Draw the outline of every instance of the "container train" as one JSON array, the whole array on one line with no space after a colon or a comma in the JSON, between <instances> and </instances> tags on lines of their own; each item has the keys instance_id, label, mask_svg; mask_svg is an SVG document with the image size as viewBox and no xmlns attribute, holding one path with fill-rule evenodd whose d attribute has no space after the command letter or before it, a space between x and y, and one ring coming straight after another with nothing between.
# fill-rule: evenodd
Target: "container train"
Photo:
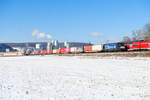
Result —
<instances>
[{"instance_id":1,"label":"container train","mask_svg":"<svg viewBox=\"0 0 150 100\"><path fill-rule=\"evenodd\" d=\"M80 47L63 48L62 48L50 50L44 50L38 51L40 50L35 50L33 54L35 55L39 55L54 54L59 54L74 53L91 53L106 52L110 52L125 51L143 50L150 50L150 40L146 40L148 41L140 41L124 42L111 43L105 44L91 45Z\"/></svg>"}]
</instances>

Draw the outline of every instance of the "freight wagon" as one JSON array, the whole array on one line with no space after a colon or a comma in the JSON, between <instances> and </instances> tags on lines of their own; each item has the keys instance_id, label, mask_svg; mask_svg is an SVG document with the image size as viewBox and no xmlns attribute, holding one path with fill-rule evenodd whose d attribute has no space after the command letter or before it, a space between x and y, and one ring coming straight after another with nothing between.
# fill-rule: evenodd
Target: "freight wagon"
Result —
<instances>
[{"instance_id":1,"label":"freight wagon","mask_svg":"<svg viewBox=\"0 0 150 100\"><path fill-rule=\"evenodd\" d=\"M60 49L56 49L56 53L59 54L60 53Z\"/></svg>"},{"instance_id":2,"label":"freight wagon","mask_svg":"<svg viewBox=\"0 0 150 100\"><path fill-rule=\"evenodd\" d=\"M43 55L47 54L47 50L43 50L39 53L42 55Z\"/></svg>"},{"instance_id":3,"label":"freight wagon","mask_svg":"<svg viewBox=\"0 0 150 100\"><path fill-rule=\"evenodd\" d=\"M56 54L57 52L56 53L57 49L54 49L53 52L53 54Z\"/></svg>"},{"instance_id":4,"label":"freight wagon","mask_svg":"<svg viewBox=\"0 0 150 100\"><path fill-rule=\"evenodd\" d=\"M72 53L82 53L83 51L83 47L72 47L70 51Z\"/></svg>"},{"instance_id":5,"label":"freight wagon","mask_svg":"<svg viewBox=\"0 0 150 100\"><path fill-rule=\"evenodd\" d=\"M103 45L101 44L97 45L92 45L92 52L101 52L103 49Z\"/></svg>"},{"instance_id":6,"label":"freight wagon","mask_svg":"<svg viewBox=\"0 0 150 100\"><path fill-rule=\"evenodd\" d=\"M92 45L87 45L89 46L84 46L84 52L92 52Z\"/></svg>"},{"instance_id":7,"label":"freight wagon","mask_svg":"<svg viewBox=\"0 0 150 100\"><path fill-rule=\"evenodd\" d=\"M40 53L39 52L41 51L35 50L34 53L34 55L39 55Z\"/></svg>"},{"instance_id":8,"label":"freight wagon","mask_svg":"<svg viewBox=\"0 0 150 100\"><path fill-rule=\"evenodd\" d=\"M47 54L52 54L53 52L53 50L47 50Z\"/></svg>"},{"instance_id":9,"label":"freight wagon","mask_svg":"<svg viewBox=\"0 0 150 100\"><path fill-rule=\"evenodd\" d=\"M70 53L70 48L61 48L60 51L60 53L63 53L61 54L66 53Z\"/></svg>"},{"instance_id":10,"label":"freight wagon","mask_svg":"<svg viewBox=\"0 0 150 100\"><path fill-rule=\"evenodd\" d=\"M60 53L65 53L65 48L61 48L60 51Z\"/></svg>"},{"instance_id":11,"label":"freight wagon","mask_svg":"<svg viewBox=\"0 0 150 100\"><path fill-rule=\"evenodd\" d=\"M65 48L65 53L70 53L71 52L71 48Z\"/></svg>"}]
</instances>

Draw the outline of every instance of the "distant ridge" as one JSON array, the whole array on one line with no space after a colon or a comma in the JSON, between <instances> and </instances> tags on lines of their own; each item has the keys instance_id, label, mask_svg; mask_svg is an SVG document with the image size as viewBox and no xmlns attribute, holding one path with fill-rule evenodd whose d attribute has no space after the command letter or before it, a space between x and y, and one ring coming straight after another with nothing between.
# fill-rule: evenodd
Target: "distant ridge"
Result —
<instances>
[{"instance_id":1,"label":"distant ridge","mask_svg":"<svg viewBox=\"0 0 150 100\"><path fill-rule=\"evenodd\" d=\"M11 47L25 48L30 48L28 47L32 48L35 48L36 44L40 44L44 50L45 49L47 48L47 43L49 42L25 42L23 43L0 43L1 44L5 44ZM88 45L91 43L76 42L66 42L69 43L70 47L78 47ZM59 44L59 48L64 48L64 42L60 42Z\"/></svg>"}]
</instances>

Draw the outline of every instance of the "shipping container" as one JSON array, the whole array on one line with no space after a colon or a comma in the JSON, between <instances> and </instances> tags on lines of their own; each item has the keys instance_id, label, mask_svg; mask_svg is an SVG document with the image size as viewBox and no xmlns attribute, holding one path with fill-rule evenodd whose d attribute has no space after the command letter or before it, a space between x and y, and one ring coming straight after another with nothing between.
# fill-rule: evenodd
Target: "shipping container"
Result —
<instances>
[{"instance_id":1,"label":"shipping container","mask_svg":"<svg viewBox=\"0 0 150 100\"><path fill-rule=\"evenodd\" d=\"M104 50L113 50L118 48L118 45L116 44L105 44L104 46Z\"/></svg>"},{"instance_id":2,"label":"shipping container","mask_svg":"<svg viewBox=\"0 0 150 100\"><path fill-rule=\"evenodd\" d=\"M44 53L43 49L41 52L40 50L40 54L44 54Z\"/></svg>"},{"instance_id":3,"label":"shipping container","mask_svg":"<svg viewBox=\"0 0 150 100\"><path fill-rule=\"evenodd\" d=\"M50 52L51 55L53 52L53 50L49 50Z\"/></svg>"},{"instance_id":4,"label":"shipping container","mask_svg":"<svg viewBox=\"0 0 150 100\"><path fill-rule=\"evenodd\" d=\"M65 53L70 53L71 49L69 48L65 48Z\"/></svg>"},{"instance_id":5,"label":"shipping container","mask_svg":"<svg viewBox=\"0 0 150 100\"><path fill-rule=\"evenodd\" d=\"M61 48L60 51L60 53L70 53L70 48Z\"/></svg>"},{"instance_id":6,"label":"shipping container","mask_svg":"<svg viewBox=\"0 0 150 100\"><path fill-rule=\"evenodd\" d=\"M53 50L47 50L47 54L52 54L53 52Z\"/></svg>"},{"instance_id":7,"label":"shipping container","mask_svg":"<svg viewBox=\"0 0 150 100\"><path fill-rule=\"evenodd\" d=\"M39 55L39 51L37 50L35 51L34 52L35 55Z\"/></svg>"},{"instance_id":8,"label":"shipping container","mask_svg":"<svg viewBox=\"0 0 150 100\"><path fill-rule=\"evenodd\" d=\"M84 46L84 52L92 52L92 45L87 45L89 46Z\"/></svg>"},{"instance_id":9,"label":"shipping container","mask_svg":"<svg viewBox=\"0 0 150 100\"><path fill-rule=\"evenodd\" d=\"M47 54L47 50L43 50L39 53L43 55Z\"/></svg>"},{"instance_id":10,"label":"shipping container","mask_svg":"<svg viewBox=\"0 0 150 100\"><path fill-rule=\"evenodd\" d=\"M47 54L47 50L44 50L44 54Z\"/></svg>"},{"instance_id":11,"label":"shipping container","mask_svg":"<svg viewBox=\"0 0 150 100\"><path fill-rule=\"evenodd\" d=\"M99 44L101 45L92 45L92 52L99 52L103 50L103 45Z\"/></svg>"},{"instance_id":12,"label":"shipping container","mask_svg":"<svg viewBox=\"0 0 150 100\"><path fill-rule=\"evenodd\" d=\"M56 54L56 49L54 49L53 52L53 54Z\"/></svg>"},{"instance_id":13,"label":"shipping container","mask_svg":"<svg viewBox=\"0 0 150 100\"><path fill-rule=\"evenodd\" d=\"M83 51L83 47L72 47L71 49L71 53L82 53Z\"/></svg>"},{"instance_id":14,"label":"shipping container","mask_svg":"<svg viewBox=\"0 0 150 100\"><path fill-rule=\"evenodd\" d=\"M59 54L60 53L60 49L56 49L56 53Z\"/></svg>"},{"instance_id":15,"label":"shipping container","mask_svg":"<svg viewBox=\"0 0 150 100\"><path fill-rule=\"evenodd\" d=\"M65 48L61 48L60 51L60 53L65 53Z\"/></svg>"}]
</instances>

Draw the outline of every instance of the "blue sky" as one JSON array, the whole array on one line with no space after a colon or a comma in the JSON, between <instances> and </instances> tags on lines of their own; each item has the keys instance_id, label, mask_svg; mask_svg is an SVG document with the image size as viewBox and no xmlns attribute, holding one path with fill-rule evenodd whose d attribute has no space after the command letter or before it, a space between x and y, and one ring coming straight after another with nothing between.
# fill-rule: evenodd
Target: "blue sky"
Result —
<instances>
[{"instance_id":1,"label":"blue sky","mask_svg":"<svg viewBox=\"0 0 150 100\"><path fill-rule=\"evenodd\" d=\"M44 41L51 41L51 39L42 38L37 38L37 35L41 33L47 36L48 34L53 37L52 39L56 39L60 41L74 41L89 42L87 41L97 42L97 40L105 41L110 39L119 40L124 36L131 36L131 31L137 29L141 29L145 24L150 23L150 0L0 0L0 41L11 42ZM34 30L38 30L37 34L33 35ZM93 32L97 34L92 37Z\"/></svg>"}]
</instances>

